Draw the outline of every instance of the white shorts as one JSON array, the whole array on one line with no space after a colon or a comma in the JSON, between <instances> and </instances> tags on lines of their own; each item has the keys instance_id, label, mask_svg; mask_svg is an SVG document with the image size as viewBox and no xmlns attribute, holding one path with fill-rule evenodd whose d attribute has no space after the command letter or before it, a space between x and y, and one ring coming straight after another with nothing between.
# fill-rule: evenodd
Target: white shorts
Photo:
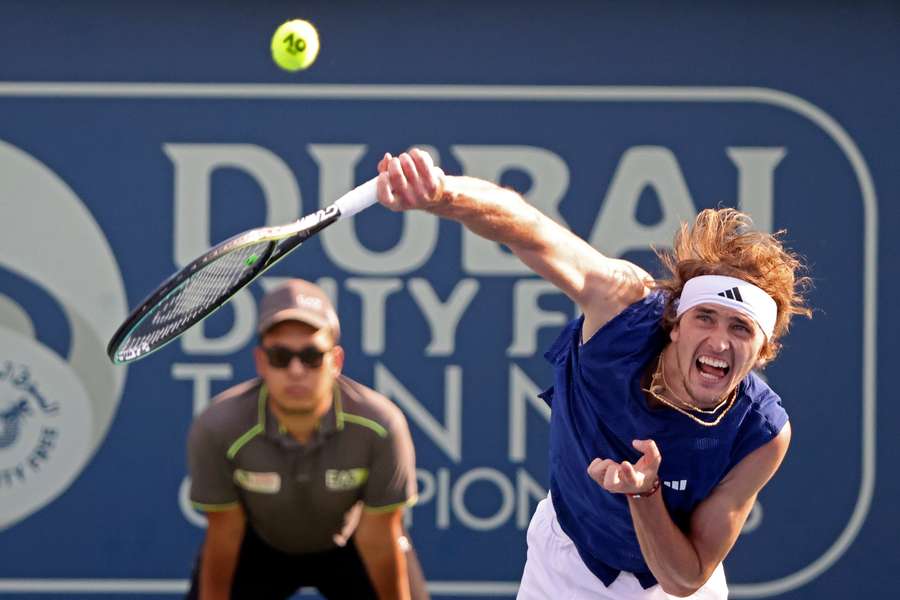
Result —
<instances>
[{"instance_id":1,"label":"white shorts","mask_svg":"<svg viewBox=\"0 0 900 600\"><path fill-rule=\"evenodd\" d=\"M633 573L623 571L608 588L588 569L581 559L572 541L560 528L549 496L538 504L527 531L527 559L516 600L666 600L678 598L665 593L658 584L644 590ZM723 600L727 598L728 592L723 568L720 564L705 585L688 598L698 600Z\"/></svg>"}]
</instances>

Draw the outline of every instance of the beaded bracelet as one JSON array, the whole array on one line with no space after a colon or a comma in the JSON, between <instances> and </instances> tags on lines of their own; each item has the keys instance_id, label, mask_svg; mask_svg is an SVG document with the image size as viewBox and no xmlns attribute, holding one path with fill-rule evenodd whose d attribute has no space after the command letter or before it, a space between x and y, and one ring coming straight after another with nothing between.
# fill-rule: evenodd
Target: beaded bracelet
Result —
<instances>
[{"instance_id":1,"label":"beaded bracelet","mask_svg":"<svg viewBox=\"0 0 900 600\"><path fill-rule=\"evenodd\" d=\"M659 489L660 485L660 479L657 477L654 481L650 489L644 492L630 494L630 498L645 498L651 496Z\"/></svg>"}]
</instances>

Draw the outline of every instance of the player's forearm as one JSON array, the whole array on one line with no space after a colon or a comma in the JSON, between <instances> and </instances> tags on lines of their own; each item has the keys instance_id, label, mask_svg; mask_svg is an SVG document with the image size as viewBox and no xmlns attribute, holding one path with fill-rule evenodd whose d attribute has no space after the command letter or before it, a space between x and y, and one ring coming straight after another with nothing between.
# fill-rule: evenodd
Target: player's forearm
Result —
<instances>
[{"instance_id":1,"label":"player's forearm","mask_svg":"<svg viewBox=\"0 0 900 600\"><path fill-rule=\"evenodd\" d=\"M379 600L410 600L410 594L405 557L396 542L386 540L384 545L379 547L359 548L365 565Z\"/></svg>"},{"instance_id":2,"label":"player's forearm","mask_svg":"<svg viewBox=\"0 0 900 600\"><path fill-rule=\"evenodd\" d=\"M433 212L439 216L456 220L481 237L506 245L513 249L536 250L547 243L548 229L559 226L528 203L516 192L481 179L463 176L445 176L444 201L434 206Z\"/></svg>"},{"instance_id":3,"label":"player's forearm","mask_svg":"<svg viewBox=\"0 0 900 600\"><path fill-rule=\"evenodd\" d=\"M517 193L480 179L459 176L446 178L443 199L432 210L435 214L458 221L475 234L506 246L533 271L556 286L574 301L583 307L587 300L585 285L588 273L606 274L602 267L610 262L583 240L530 205Z\"/></svg>"},{"instance_id":4,"label":"player's forearm","mask_svg":"<svg viewBox=\"0 0 900 600\"><path fill-rule=\"evenodd\" d=\"M704 565L691 541L673 522L663 501L661 492L649 497L628 500L635 529L643 556L653 575L667 593L677 596L686 596L692 594L703 585L710 576L716 565Z\"/></svg>"}]
</instances>

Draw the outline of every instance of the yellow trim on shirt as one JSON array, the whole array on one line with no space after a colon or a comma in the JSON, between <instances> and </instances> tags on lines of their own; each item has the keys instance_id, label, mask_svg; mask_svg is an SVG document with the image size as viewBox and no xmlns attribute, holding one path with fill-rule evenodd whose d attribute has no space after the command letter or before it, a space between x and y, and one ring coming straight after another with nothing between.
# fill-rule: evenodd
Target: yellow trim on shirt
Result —
<instances>
[{"instance_id":1,"label":"yellow trim on shirt","mask_svg":"<svg viewBox=\"0 0 900 600\"><path fill-rule=\"evenodd\" d=\"M413 496L405 501L384 506L374 507L363 504L363 510L370 513L383 513L392 512L400 508L414 506L417 502L419 496Z\"/></svg>"},{"instance_id":2,"label":"yellow trim on shirt","mask_svg":"<svg viewBox=\"0 0 900 600\"><path fill-rule=\"evenodd\" d=\"M268 394L267 388L264 383L260 389L258 397L258 422L231 444L226 453L227 458L230 460L234 458L241 448L257 435L264 433L265 429L265 416L266 402Z\"/></svg>"},{"instance_id":3,"label":"yellow trim on shirt","mask_svg":"<svg viewBox=\"0 0 900 600\"><path fill-rule=\"evenodd\" d=\"M197 509L204 512L220 512L229 510L239 506L239 502L235 501L235 502L224 504L204 504L196 502L191 502L192 506Z\"/></svg>"},{"instance_id":4,"label":"yellow trim on shirt","mask_svg":"<svg viewBox=\"0 0 900 600\"><path fill-rule=\"evenodd\" d=\"M343 420L352 423L367 427L375 432L380 437L385 438L388 434L387 429L375 421L361 416L349 413L343 413Z\"/></svg>"}]
</instances>

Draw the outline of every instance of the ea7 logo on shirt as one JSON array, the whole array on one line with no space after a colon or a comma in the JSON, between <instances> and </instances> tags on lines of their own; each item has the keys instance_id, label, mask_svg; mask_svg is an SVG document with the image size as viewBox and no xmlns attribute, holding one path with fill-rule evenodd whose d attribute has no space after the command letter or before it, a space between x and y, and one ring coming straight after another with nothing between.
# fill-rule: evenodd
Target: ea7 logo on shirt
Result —
<instances>
[{"instance_id":1,"label":"ea7 logo on shirt","mask_svg":"<svg viewBox=\"0 0 900 600\"><path fill-rule=\"evenodd\" d=\"M327 488L332 491L344 491L354 489L363 485L366 481L368 477L368 469L364 468L354 468L346 470L328 469L325 473L325 484Z\"/></svg>"},{"instance_id":2,"label":"ea7 logo on shirt","mask_svg":"<svg viewBox=\"0 0 900 600\"><path fill-rule=\"evenodd\" d=\"M233 477L235 482L241 487L249 491L268 494L274 494L280 491L281 487L281 479L279 474L274 472L253 472L237 469L234 473Z\"/></svg>"},{"instance_id":3,"label":"ea7 logo on shirt","mask_svg":"<svg viewBox=\"0 0 900 600\"><path fill-rule=\"evenodd\" d=\"M663 485L674 490L681 491L685 491L687 484L687 480L683 479L681 480L663 481Z\"/></svg>"}]
</instances>

